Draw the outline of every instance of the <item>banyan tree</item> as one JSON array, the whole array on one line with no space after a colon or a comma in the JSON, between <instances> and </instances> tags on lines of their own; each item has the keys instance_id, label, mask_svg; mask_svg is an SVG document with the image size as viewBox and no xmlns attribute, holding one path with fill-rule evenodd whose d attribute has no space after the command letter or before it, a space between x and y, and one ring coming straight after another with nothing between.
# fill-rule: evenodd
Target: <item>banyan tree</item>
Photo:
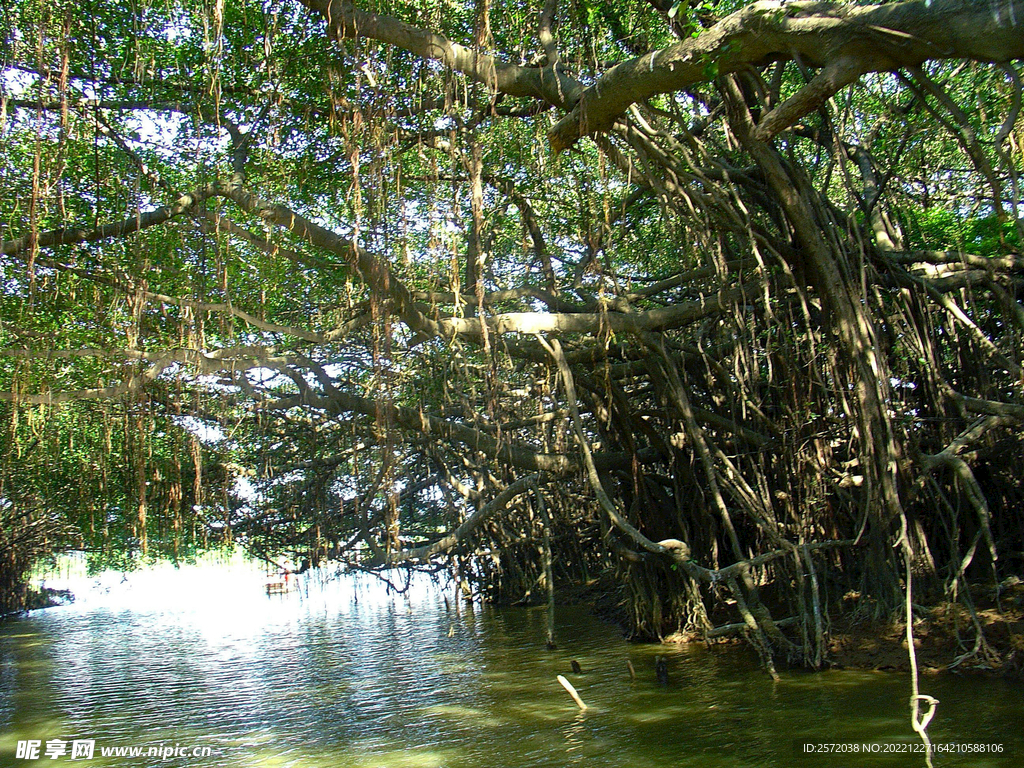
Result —
<instances>
[{"instance_id":1,"label":"banyan tree","mask_svg":"<svg viewBox=\"0 0 1024 768\"><path fill-rule=\"evenodd\" d=\"M177 3L29 0L4 7L0 89L0 414L0 557L14 557L17 525L51 525L48 546L178 557L212 540L235 539L254 551L379 568L446 564L472 589L498 601L545 600L554 583L597 583L614 595L636 636L744 634L766 661L822 665L830 624L845 614L886 618L902 608L910 579L920 600L971 600L967 579L995 585L1022 568L1024 438L1021 72L1024 5L1014 0L917 0L878 4L815 2L403 0L181 0Z\"/></svg>"}]
</instances>

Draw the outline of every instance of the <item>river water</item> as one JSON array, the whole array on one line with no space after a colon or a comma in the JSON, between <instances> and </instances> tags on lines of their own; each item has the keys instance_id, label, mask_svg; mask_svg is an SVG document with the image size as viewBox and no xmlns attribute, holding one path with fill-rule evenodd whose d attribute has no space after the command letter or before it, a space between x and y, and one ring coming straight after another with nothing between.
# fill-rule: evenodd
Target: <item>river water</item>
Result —
<instances>
[{"instance_id":1,"label":"river water","mask_svg":"<svg viewBox=\"0 0 1024 768\"><path fill-rule=\"evenodd\" d=\"M818 674L784 672L782 682L772 683L745 649L670 648L626 643L617 630L572 607L557 611L557 651L545 649L545 610L458 604L453 593L420 584L399 595L371 576L332 576L313 571L299 591L268 597L252 571L214 578L176 573L155 593L138 574L116 584L96 582L88 600L0 622L0 765L181 766L411 768L697 767L925 766L922 754L807 755L797 743L873 744L878 751L920 743L909 727L907 676L897 674L835 671ZM1007 766L1024 764L1024 686L995 679L924 678L923 690L941 700L929 735L944 750L960 744L1000 745L1000 754L937 754L936 766ZM93 759L47 758L44 749L54 740L94 741ZM103 748L165 748L164 757L103 757ZM589 708L581 712L557 681L559 673L570 679ZM18 758L18 742L40 741L39 761ZM659 684L653 671L657 654L668 661L670 684ZM571 660L579 661L583 674L572 673ZM631 680L626 661L631 661L638 676Z\"/></svg>"}]
</instances>

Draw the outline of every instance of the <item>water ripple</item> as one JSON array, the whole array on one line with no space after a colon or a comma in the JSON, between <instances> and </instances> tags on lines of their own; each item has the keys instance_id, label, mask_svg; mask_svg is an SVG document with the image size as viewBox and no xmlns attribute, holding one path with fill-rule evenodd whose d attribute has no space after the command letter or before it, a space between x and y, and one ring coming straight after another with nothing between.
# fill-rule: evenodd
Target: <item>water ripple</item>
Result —
<instances>
[{"instance_id":1,"label":"water ripple","mask_svg":"<svg viewBox=\"0 0 1024 768\"><path fill-rule=\"evenodd\" d=\"M704 768L789 766L795 737L895 741L907 738L906 681L898 676L791 675L775 686L739 651L678 650L628 645L612 629L573 609L559 611L560 650L546 651L543 610L450 607L435 590L423 589L407 597L386 594L382 586L364 577L269 599L254 585L229 600L216 590L211 605L196 599L157 609L145 602L127 606L113 602L52 610L0 625L0 764L5 764L18 739L93 738L107 746L172 744L213 747L215 755L202 761L167 759L159 765L237 768L295 766L495 768L697 766ZM1006 743L1011 754L1024 755L1024 737L1015 726L1022 686L1006 683L928 680L929 690L942 700L933 738L969 737ZM556 673L570 675L570 660L581 662L584 674L571 676L589 710L580 713L555 680ZM673 685L659 686L652 673L655 654L669 657ZM640 676L632 682L626 672L628 658ZM975 761L945 760L944 765L984 765ZM802 768L828 765L801 757ZM93 765L119 765L98 758Z\"/></svg>"}]
</instances>

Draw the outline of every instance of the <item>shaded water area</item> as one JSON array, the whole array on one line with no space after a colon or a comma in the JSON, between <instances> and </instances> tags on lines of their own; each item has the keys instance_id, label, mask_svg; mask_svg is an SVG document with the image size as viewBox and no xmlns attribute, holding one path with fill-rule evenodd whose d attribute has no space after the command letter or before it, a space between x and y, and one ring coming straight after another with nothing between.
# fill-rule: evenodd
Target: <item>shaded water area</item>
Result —
<instances>
[{"instance_id":1,"label":"shaded water area","mask_svg":"<svg viewBox=\"0 0 1024 768\"><path fill-rule=\"evenodd\" d=\"M906 675L837 671L819 674L787 673L774 685L745 649L673 648L628 644L614 628L573 607L557 611L558 650L545 649L545 610L457 605L453 593L426 586L398 596L370 576L325 578L315 570L300 591L267 597L254 573L210 582L181 582L163 597L117 596L118 584L84 602L0 622L0 765L117 765L433 767L646 766L757 766L924 765L923 755L805 755L796 750L796 742L920 743L909 727ZM948 677L923 679L923 690L941 700L930 734L935 742L1002 744L1002 755L937 755L936 766L1019 766L1024 758L1024 734L1018 723L1024 710L1024 686L1006 681ZM18 740L95 739L93 760L42 759L36 763L15 759ZM211 747L212 756L136 759L100 756L101 746ZM590 708L580 712L555 679L558 673L570 678ZM659 684L653 671L657 654L665 656L671 677L668 686ZM638 679L630 680L626 661L633 663ZM572 674L571 660L578 660L583 674Z\"/></svg>"}]
</instances>

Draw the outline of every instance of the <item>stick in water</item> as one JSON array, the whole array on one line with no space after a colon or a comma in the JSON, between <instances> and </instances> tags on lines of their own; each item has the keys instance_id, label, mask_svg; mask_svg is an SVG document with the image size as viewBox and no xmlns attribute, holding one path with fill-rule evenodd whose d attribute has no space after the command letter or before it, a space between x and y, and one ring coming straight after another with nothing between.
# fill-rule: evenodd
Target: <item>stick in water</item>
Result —
<instances>
[{"instance_id":1,"label":"stick in water","mask_svg":"<svg viewBox=\"0 0 1024 768\"><path fill-rule=\"evenodd\" d=\"M558 682L563 686L570 695L581 710L587 709L587 705L581 699L573 685L562 675L558 675L557 678Z\"/></svg>"}]
</instances>

